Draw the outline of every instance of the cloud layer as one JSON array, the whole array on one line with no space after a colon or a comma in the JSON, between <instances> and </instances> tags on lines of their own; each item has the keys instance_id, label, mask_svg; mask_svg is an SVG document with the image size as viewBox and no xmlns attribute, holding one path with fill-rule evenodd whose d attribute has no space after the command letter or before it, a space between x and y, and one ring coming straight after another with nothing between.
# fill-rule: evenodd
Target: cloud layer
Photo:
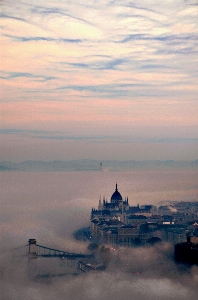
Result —
<instances>
[{"instance_id":1,"label":"cloud layer","mask_svg":"<svg viewBox=\"0 0 198 300\"><path fill-rule=\"evenodd\" d=\"M111 1L105 0L98 3L94 1L48 1L28 0L15 2L7 0L2 3L1 25L2 35L2 72L1 76L2 92L2 124L4 129L36 129L55 130L59 127L64 133L65 127L71 135L75 135L79 127L90 134L92 130L97 134L105 130L107 135L111 136L113 131L120 129L121 135L126 132L126 128L132 133L136 126L145 127L165 126L160 138L171 134L171 127L176 127L177 137L181 137L180 131L181 125L191 133L197 125L197 51L197 2L192 0L188 1L179 0L160 3L156 0L148 1Z\"/></svg>"}]
</instances>

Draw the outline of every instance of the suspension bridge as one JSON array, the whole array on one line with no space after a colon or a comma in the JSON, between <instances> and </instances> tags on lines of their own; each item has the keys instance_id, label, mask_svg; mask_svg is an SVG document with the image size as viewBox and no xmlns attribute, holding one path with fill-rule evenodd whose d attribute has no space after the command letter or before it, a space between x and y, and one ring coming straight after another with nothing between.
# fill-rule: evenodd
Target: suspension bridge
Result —
<instances>
[{"instance_id":1,"label":"suspension bridge","mask_svg":"<svg viewBox=\"0 0 198 300\"><path fill-rule=\"evenodd\" d=\"M8 260L12 262L12 266L15 266L16 269L20 267L24 268L27 272L27 276L32 279L47 278L55 276L77 275L80 269L78 265L80 261L90 261L95 256L92 254L76 253L44 246L37 243L36 239L30 239L26 245L19 247L10 249L10 251L4 251L0 252L0 254L5 255L5 260L6 264ZM9 255L6 253L9 252Z\"/></svg>"},{"instance_id":2,"label":"suspension bridge","mask_svg":"<svg viewBox=\"0 0 198 300\"><path fill-rule=\"evenodd\" d=\"M74 253L51 248L37 244L36 239L29 239L28 245L28 249L27 256L28 254L29 258L44 257L57 257L70 259L85 258L90 258L94 256L92 255L85 254L79 253Z\"/></svg>"},{"instance_id":3,"label":"suspension bridge","mask_svg":"<svg viewBox=\"0 0 198 300\"><path fill-rule=\"evenodd\" d=\"M28 243L24 246L13 248L11 251L14 257L23 257L27 256L29 259L42 257L51 258L49 257L65 258L73 260L75 259L86 258L92 258L94 254L89 254L75 253L57 249L52 248L37 244L36 239L29 239Z\"/></svg>"}]
</instances>

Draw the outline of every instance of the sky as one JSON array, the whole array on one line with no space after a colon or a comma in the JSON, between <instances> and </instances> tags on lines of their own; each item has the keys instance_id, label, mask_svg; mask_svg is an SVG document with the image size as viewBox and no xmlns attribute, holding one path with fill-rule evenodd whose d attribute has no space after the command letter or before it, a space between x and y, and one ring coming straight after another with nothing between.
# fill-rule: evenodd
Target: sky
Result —
<instances>
[{"instance_id":1,"label":"sky","mask_svg":"<svg viewBox=\"0 0 198 300\"><path fill-rule=\"evenodd\" d=\"M198 125L197 44L197 21L198 5L196 0L176 0L159 1L155 0L123 1L103 0L99 1L23 0L1 1L1 104L1 160L15 161L34 160L52 160L57 159L66 160L86 158L94 159L139 160L167 159L184 160L196 160L198 151Z\"/></svg>"}]
</instances>

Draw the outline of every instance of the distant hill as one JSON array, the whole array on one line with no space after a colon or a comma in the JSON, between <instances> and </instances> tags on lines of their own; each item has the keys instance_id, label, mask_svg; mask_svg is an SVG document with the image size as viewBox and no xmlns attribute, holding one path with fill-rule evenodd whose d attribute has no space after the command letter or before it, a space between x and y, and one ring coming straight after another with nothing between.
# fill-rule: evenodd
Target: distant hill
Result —
<instances>
[{"instance_id":1,"label":"distant hill","mask_svg":"<svg viewBox=\"0 0 198 300\"><path fill-rule=\"evenodd\" d=\"M83 160L79 160L63 161L57 160L45 162L46 161L26 161L18 163L11 162L5 161L0 162L0 171L100 171L100 167L101 161L97 160L91 160L85 159ZM128 161L114 161L109 160L107 161L102 161L102 170L116 171L138 169L156 169L179 168L188 168L193 169L198 168L198 160L192 161L177 161L171 160L161 161L157 160L151 161L136 161L132 160Z\"/></svg>"}]
</instances>

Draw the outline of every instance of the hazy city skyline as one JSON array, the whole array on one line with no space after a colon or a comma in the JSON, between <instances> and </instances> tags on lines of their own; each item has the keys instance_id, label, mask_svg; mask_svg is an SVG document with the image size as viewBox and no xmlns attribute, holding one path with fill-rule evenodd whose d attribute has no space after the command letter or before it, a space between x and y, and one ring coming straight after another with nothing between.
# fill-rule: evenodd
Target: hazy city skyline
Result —
<instances>
[{"instance_id":1,"label":"hazy city skyline","mask_svg":"<svg viewBox=\"0 0 198 300\"><path fill-rule=\"evenodd\" d=\"M173 249L171 245L166 243L151 247L135 248L134 247L123 249L124 259L120 266L112 263L105 272L92 272L75 276L71 274L46 278L41 278L37 280L29 280L28 271L29 266L27 258L17 256L14 260L12 249L16 247L26 245L30 238L36 238L38 244L75 253L86 253L88 242L78 241L71 234L78 229L87 226L89 222L91 207L96 207L100 196L105 196L109 200L115 189L115 185L117 181L119 190L123 196L128 196L131 205L152 204L156 205L160 200L167 204L169 200L186 201L197 201L197 171L163 171L149 172L142 171L126 172L10 172L2 172L2 180L1 231L2 235L1 242L0 260L2 285L2 299L29 299L33 300L40 299L64 299L79 300L91 299L103 300L123 298L127 300L136 299L190 299L195 300L197 296L198 279L197 275L198 269L196 265L188 269L176 266L173 260ZM53 266L53 259L40 258L37 262L38 268L42 270L43 264L49 264L49 268ZM136 271L142 272L137 276ZM57 264L61 263L60 259Z\"/></svg>"},{"instance_id":2,"label":"hazy city skyline","mask_svg":"<svg viewBox=\"0 0 198 300\"><path fill-rule=\"evenodd\" d=\"M14 2L8 0L1 3L2 41L1 57L2 73L1 77L2 95L1 160L20 161L32 159L52 160L58 158L64 160L87 158L96 159L133 159L137 160L160 159L192 160L197 159L198 147L197 127L198 117L196 73L197 67L197 2L177 0L160 3L156 0L148 1L91 1L33 1L27 0Z\"/></svg>"}]
</instances>

